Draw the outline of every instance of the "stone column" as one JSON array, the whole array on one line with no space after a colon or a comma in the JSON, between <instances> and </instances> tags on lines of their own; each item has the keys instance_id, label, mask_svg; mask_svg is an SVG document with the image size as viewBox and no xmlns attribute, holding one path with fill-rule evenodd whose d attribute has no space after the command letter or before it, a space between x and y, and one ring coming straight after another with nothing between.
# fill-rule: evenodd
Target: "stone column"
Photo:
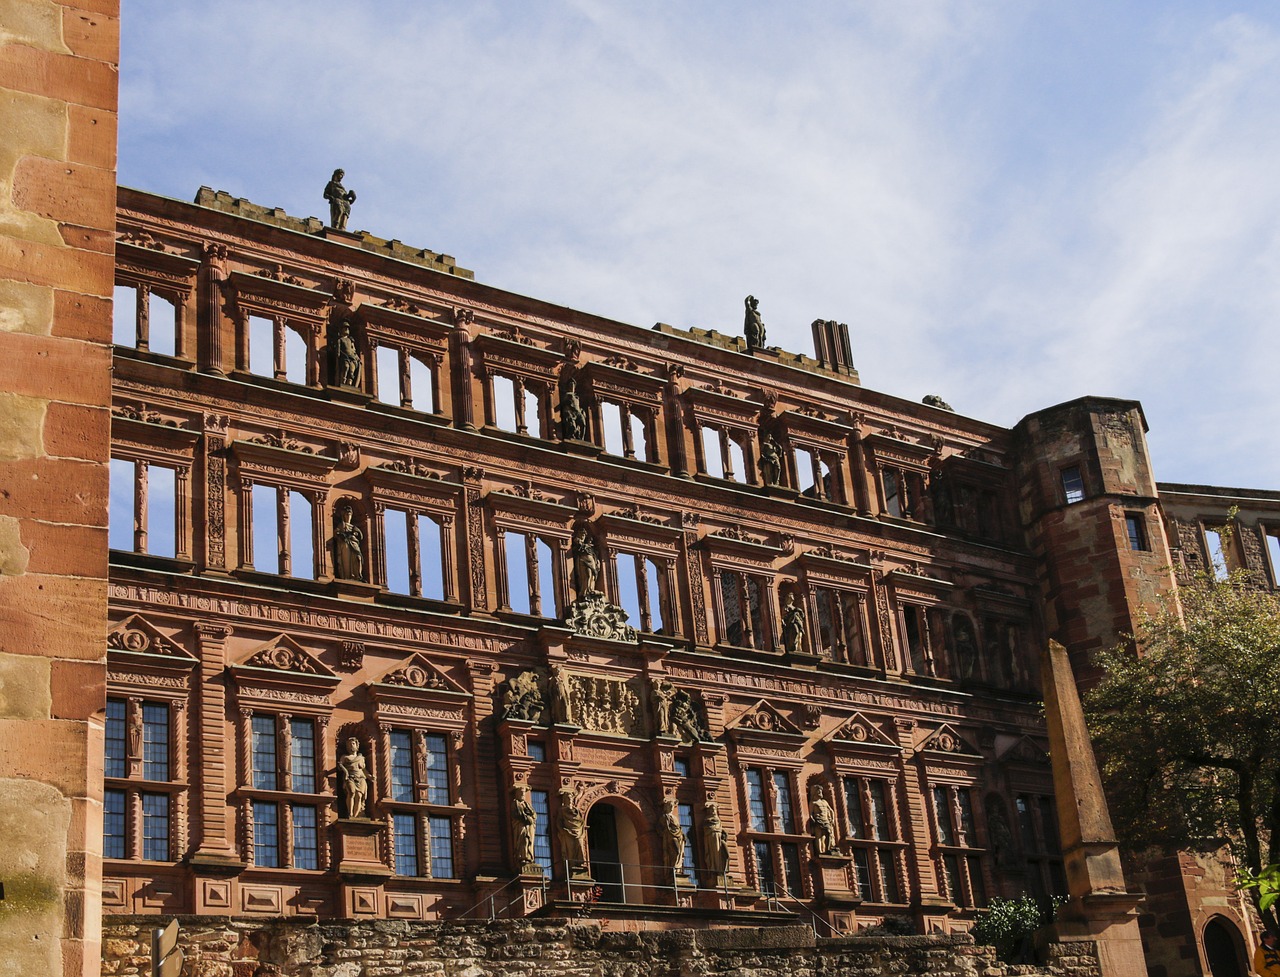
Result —
<instances>
[{"instance_id":1,"label":"stone column","mask_svg":"<svg viewBox=\"0 0 1280 977\"><path fill-rule=\"evenodd\" d=\"M199 308L203 315L197 314L197 329L203 326L206 345L204 371L220 375L225 373L223 345L224 318L222 312L222 285L228 274L227 256L228 252L225 245L207 242L204 247L204 273L201 287Z\"/></svg>"},{"instance_id":2,"label":"stone column","mask_svg":"<svg viewBox=\"0 0 1280 977\"><path fill-rule=\"evenodd\" d=\"M200 665L194 699L194 735L199 761L193 768L194 781L192 791L196 809L191 820L198 845L192 865L233 865L239 861L234 845L234 830L226 800L229 789L226 735L226 687L223 680L226 664L226 643L232 631L228 626L211 622L197 622L194 627Z\"/></svg>"}]
</instances>

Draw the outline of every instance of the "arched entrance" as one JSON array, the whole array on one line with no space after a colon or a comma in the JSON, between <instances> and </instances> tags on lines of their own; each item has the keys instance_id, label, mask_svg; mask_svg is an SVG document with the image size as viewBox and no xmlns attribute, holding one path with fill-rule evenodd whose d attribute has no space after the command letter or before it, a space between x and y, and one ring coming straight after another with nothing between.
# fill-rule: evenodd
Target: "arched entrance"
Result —
<instances>
[{"instance_id":1,"label":"arched entrance","mask_svg":"<svg viewBox=\"0 0 1280 977\"><path fill-rule=\"evenodd\" d=\"M603 801L595 804L588 813L587 824L588 855L592 880L601 888L600 901L618 903L642 901L641 883L637 838L634 826L630 818L613 804Z\"/></svg>"},{"instance_id":2,"label":"arched entrance","mask_svg":"<svg viewBox=\"0 0 1280 977\"><path fill-rule=\"evenodd\" d=\"M1247 972L1243 954L1243 941L1236 927L1221 916L1214 916L1206 925L1203 932L1203 943L1206 958L1212 977L1245 977Z\"/></svg>"}]
</instances>

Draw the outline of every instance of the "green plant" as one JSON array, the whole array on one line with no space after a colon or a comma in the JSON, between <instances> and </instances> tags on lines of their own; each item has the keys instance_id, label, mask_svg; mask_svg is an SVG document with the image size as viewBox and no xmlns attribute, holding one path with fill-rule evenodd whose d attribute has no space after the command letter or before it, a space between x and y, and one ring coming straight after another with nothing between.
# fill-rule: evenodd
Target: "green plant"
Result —
<instances>
[{"instance_id":1,"label":"green plant","mask_svg":"<svg viewBox=\"0 0 1280 977\"><path fill-rule=\"evenodd\" d=\"M1260 913L1266 914L1280 898L1280 863L1271 863L1256 874L1244 868L1237 874L1237 884L1241 889L1257 889L1257 902Z\"/></svg>"},{"instance_id":2,"label":"green plant","mask_svg":"<svg viewBox=\"0 0 1280 977\"><path fill-rule=\"evenodd\" d=\"M1046 901L1025 894L1013 900L993 898L970 932L977 943L995 947L998 956L1004 963L1018 963L1031 962L1032 937L1036 929L1052 921L1056 909L1064 900L1058 896Z\"/></svg>"}]
</instances>

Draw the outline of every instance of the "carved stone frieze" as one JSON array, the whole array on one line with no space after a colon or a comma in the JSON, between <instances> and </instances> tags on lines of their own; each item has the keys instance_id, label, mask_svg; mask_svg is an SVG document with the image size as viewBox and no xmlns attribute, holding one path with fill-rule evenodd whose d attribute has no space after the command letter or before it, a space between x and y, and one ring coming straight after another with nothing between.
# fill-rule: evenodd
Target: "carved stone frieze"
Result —
<instances>
[{"instance_id":1,"label":"carved stone frieze","mask_svg":"<svg viewBox=\"0 0 1280 977\"><path fill-rule=\"evenodd\" d=\"M638 640L638 631L627 623L627 612L622 608L607 601L602 594L595 592L573 602L566 619L566 624L574 633L590 637L632 642Z\"/></svg>"}]
</instances>

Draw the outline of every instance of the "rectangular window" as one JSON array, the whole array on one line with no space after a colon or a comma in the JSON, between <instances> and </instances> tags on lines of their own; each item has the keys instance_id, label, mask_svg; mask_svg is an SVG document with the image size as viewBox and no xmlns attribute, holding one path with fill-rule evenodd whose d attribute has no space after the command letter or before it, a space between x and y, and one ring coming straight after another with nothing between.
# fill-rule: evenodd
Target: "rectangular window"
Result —
<instances>
[{"instance_id":1,"label":"rectangular window","mask_svg":"<svg viewBox=\"0 0 1280 977\"><path fill-rule=\"evenodd\" d=\"M901 518L904 513L902 502L899 490L899 474L896 469L886 468L881 470L881 478L885 501L885 510L889 515Z\"/></svg>"},{"instance_id":2,"label":"rectangular window","mask_svg":"<svg viewBox=\"0 0 1280 977\"><path fill-rule=\"evenodd\" d=\"M552 856L549 829L549 795L547 791L534 790L530 792L530 800L536 816L534 831L534 861L548 874L552 871Z\"/></svg>"},{"instance_id":3,"label":"rectangular window","mask_svg":"<svg viewBox=\"0 0 1280 977\"><path fill-rule=\"evenodd\" d=\"M414 801L412 745L411 733L403 730L393 730L390 735L391 801Z\"/></svg>"},{"instance_id":4,"label":"rectangular window","mask_svg":"<svg viewBox=\"0 0 1280 977\"><path fill-rule=\"evenodd\" d=\"M754 842L753 847L754 856L756 861L758 877L758 886L761 893L768 897L772 897L775 893L775 878L770 845L765 842Z\"/></svg>"},{"instance_id":5,"label":"rectangular window","mask_svg":"<svg viewBox=\"0 0 1280 977\"><path fill-rule=\"evenodd\" d=\"M676 774L681 777L686 778L690 777L690 763L687 757L675 757L673 760L673 769Z\"/></svg>"},{"instance_id":6,"label":"rectangular window","mask_svg":"<svg viewBox=\"0 0 1280 977\"><path fill-rule=\"evenodd\" d=\"M133 551L136 545L135 532L136 513L135 508L135 461L110 458L109 497L109 548L123 551Z\"/></svg>"},{"instance_id":7,"label":"rectangular window","mask_svg":"<svg viewBox=\"0 0 1280 977\"><path fill-rule=\"evenodd\" d=\"M777 802L778 830L787 833L794 833L795 829L790 778L785 772L773 772L773 784Z\"/></svg>"},{"instance_id":8,"label":"rectangular window","mask_svg":"<svg viewBox=\"0 0 1280 977\"><path fill-rule=\"evenodd\" d=\"M430 855L431 877L439 879L454 878L453 838L452 833L452 819L447 816L429 815L428 820L430 839Z\"/></svg>"},{"instance_id":9,"label":"rectangular window","mask_svg":"<svg viewBox=\"0 0 1280 977\"><path fill-rule=\"evenodd\" d=\"M143 725L143 762L142 775L145 780L164 781L169 779L170 760L169 755L169 710L167 705L154 703L142 703Z\"/></svg>"},{"instance_id":10,"label":"rectangular window","mask_svg":"<svg viewBox=\"0 0 1280 977\"><path fill-rule=\"evenodd\" d=\"M955 845L954 831L951 819L950 803L947 788L939 786L933 788L934 811L938 834L938 843L944 845Z\"/></svg>"},{"instance_id":11,"label":"rectangular window","mask_svg":"<svg viewBox=\"0 0 1280 977\"><path fill-rule=\"evenodd\" d=\"M126 732L126 702L121 699L108 699L106 710L105 739L105 777L127 777Z\"/></svg>"},{"instance_id":12,"label":"rectangular window","mask_svg":"<svg viewBox=\"0 0 1280 977\"><path fill-rule=\"evenodd\" d=\"M264 790L278 790L276 739L276 724L274 716L254 714L251 721L251 752L252 784L255 789Z\"/></svg>"},{"instance_id":13,"label":"rectangular window","mask_svg":"<svg viewBox=\"0 0 1280 977\"><path fill-rule=\"evenodd\" d=\"M686 875L691 878L696 878L696 850L695 846L696 840L692 804L680 803L677 808L680 826L685 838L683 868Z\"/></svg>"},{"instance_id":14,"label":"rectangular window","mask_svg":"<svg viewBox=\"0 0 1280 977\"><path fill-rule=\"evenodd\" d=\"M293 833L293 854L292 863L295 868L309 870L318 870L318 847L317 808L307 805L295 805L292 809Z\"/></svg>"},{"instance_id":15,"label":"rectangular window","mask_svg":"<svg viewBox=\"0 0 1280 977\"><path fill-rule=\"evenodd\" d=\"M865 835L863 803L861 791L861 781L854 778L846 778L844 782L845 788L845 797L849 823L849 837L853 839L861 839Z\"/></svg>"},{"instance_id":16,"label":"rectangular window","mask_svg":"<svg viewBox=\"0 0 1280 977\"><path fill-rule=\"evenodd\" d=\"M905 636L912 670L920 674L926 674L930 670L925 645L924 609L910 604L902 606L902 617L905 628Z\"/></svg>"},{"instance_id":17,"label":"rectangular window","mask_svg":"<svg viewBox=\"0 0 1280 977\"><path fill-rule=\"evenodd\" d=\"M902 901L898 882L896 858L891 850L881 849L878 854L883 891L883 901L887 903L898 903Z\"/></svg>"},{"instance_id":18,"label":"rectangular window","mask_svg":"<svg viewBox=\"0 0 1280 977\"><path fill-rule=\"evenodd\" d=\"M959 858L956 854L944 854L943 861L949 895L954 904L960 907L967 907L969 903L960 873Z\"/></svg>"},{"instance_id":19,"label":"rectangular window","mask_svg":"<svg viewBox=\"0 0 1280 977\"><path fill-rule=\"evenodd\" d=\"M504 535L505 549L503 556L507 569L506 609L521 613L554 618L557 612L553 550L550 545L540 538L508 530Z\"/></svg>"},{"instance_id":20,"label":"rectangular window","mask_svg":"<svg viewBox=\"0 0 1280 977\"><path fill-rule=\"evenodd\" d=\"M745 644L745 630L742 623L743 615L739 581L736 574L725 572L720 575L722 603L726 627L725 640L730 645L741 646Z\"/></svg>"},{"instance_id":21,"label":"rectangular window","mask_svg":"<svg viewBox=\"0 0 1280 977\"><path fill-rule=\"evenodd\" d=\"M876 840L891 840L891 833L888 813L887 792L887 786L883 781L871 780L868 784L871 807L871 821L872 837Z\"/></svg>"},{"instance_id":22,"label":"rectangular window","mask_svg":"<svg viewBox=\"0 0 1280 977\"><path fill-rule=\"evenodd\" d=\"M254 864L258 867L280 867L278 805L272 802L254 801L252 805L254 854Z\"/></svg>"},{"instance_id":23,"label":"rectangular window","mask_svg":"<svg viewBox=\"0 0 1280 977\"><path fill-rule=\"evenodd\" d=\"M803 898L803 887L801 865L798 845L791 843L784 843L779 846L787 891L792 896L796 898Z\"/></svg>"},{"instance_id":24,"label":"rectangular window","mask_svg":"<svg viewBox=\"0 0 1280 977\"><path fill-rule=\"evenodd\" d=\"M959 810L960 820L960 827L965 837L966 844L973 847L976 843L975 830L970 791L964 789L956 790L956 798Z\"/></svg>"},{"instance_id":25,"label":"rectangular window","mask_svg":"<svg viewBox=\"0 0 1280 977\"><path fill-rule=\"evenodd\" d=\"M1274 526L1264 526L1263 530L1271 572L1271 581L1274 588L1280 589L1280 527Z\"/></svg>"},{"instance_id":26,"label":"rectangular window","mask_svg":"<svg viewBox=\"0 0 1280 977\"><path fill-rule=\"evenodd\" d=\"M1021 837L1024 851L1033 852L1040 850L1037 841L1031 800L1028 795L1019 795L1016 799L1016 808Z\"/></svg>"},{"instance_id":27,"label":"rectangular window","mask_svg":"<svg viewBox=\"0 0 1280 977\"><path fill-rule=\"evenodd\" d=\"M1065 500L1067 504L1073 504L1082 501L1085 497L1085 489L1081 471L1077 465L1061 469L1060 476Z\"/></svg>"},{"instance_id":28,"label":"rectangular window","mask_svg":"<svg viewBox=\"0 0 1280 977\"><path fill-rule=\"evenodd\" d=\"M169 814L169 795L143 793L141 797L143 817L143 858L147 860L160 861L170 861Z\"/></svg>"},{"instance_id":29,"label":"rectangular window","mask_svg":"<svg viewBox=\"0 0 1280 977\"><path fill-rule=\"evenodd\" d=\"M299 793L316 793L316 753L314 725L310 719L292 718L290 722L291 742L290 769L292 790Z\"/></svg>"},{"instance_id":30,"label":"rectangular window","mask_svg":"<svg viewBox=\"0 0 1280 977\"><path fill-rule=\"evenodd\" d=\"M534 762L544 762L546 759L546 747L544 742L530 740L527 744L527 750L530 760Z\"/></svg>"},{"instance_id":31,"label":"rectangular window","mask_svg":"<svg viewBox=\"0 0 1280 977\"><path fill-rule=\"evenodd\" d=\"M873 894L869 851L864 848L855 848L853 852L854 856L854 872L858 895L864 901L871 902L874 898Z\"/></svg>"},{"instance_id":32,"label":"rectangular window","mask_svg":"<svg viewBox=\"0 0 1280 977\"><path fill-rule=\"evenodd\" d=\"M1204 533L1212 570L1216 579L1223 580L1227 579L1229 575L1229 566L1226 553L1226 546L1221 531L1206 528Z\"/></svg>"},{"instance_id":33,"label":"rectangular window","mask_svg":"<svg viewBox=\"0 0 1280 977\"><path fill-rule=\"evenodd\" d=\"M126 796L124 791L108 789L104 794L104 857L122 859L126 857Z\"/></svg>"},{"instance_id":34,"label":"rectangular window","mask_svg":"<svg viewBox=\"0 0 1280 977\"><path fill-rule=\"evenodd\" d=\"M1054 798L1046 796L1040 796L1039 801L1042 828L1044 839L1045 850L1052 853L1060 852L1060 841L1058 836L1056 810Z\"/></svg>"},{"instance_id":35,"label":"rectangular window","mask_svg":"<svg viewBox=\"0 0 1280 977\"><path fill-rule=\"evenodd\" d=\"M746 774L746 781L748 794L749 826L752 831L764 832L768 830L762 774L758 769L747 769Z\"/></svg>"},{"instance_id":36,"label":"rectangular window","mask_svg":"<svg viewBox=\"0 0 1280 977\"><path fill-rule=\"evenodd\" d=\"M137 306L138 292L136 287L116 284L113 293L113 344L131 347L137 346Z\"/></svg>"},{"instance_id":37,"label":"rectangular window","mask_svg":"<svg viewBox=\"0 0 1280 977\"><path fill-rule=\"evenodd\" d=\"M987 899L981 861L978 856L969 856L966 860L969 881L972 891L975 905L980 907L986 905Z\"/></svg>"},{"instance_id":38,"label":"rectangular window","mask_svg":"<svg viewBox=\"0 0 1280 977\"><path fill-rule=\"evenodd\" d=\"M445 805L450 804L446 738L441 734L428 734L423 737L423 744L425 751L426 775L426 803Z\"/></svg>"},{"instance_id":39,"label":"rectangular window","mask_svg":"<svg viewBox=\"0 0 1280 977\"><path fill-rule=\"evenodd\" d=\"M395 857L395 870L397 875L406 876L419 876L417 821L416 815L397 813L393 815Z\"/></svg>"},{"instance_id":40,"label":"rectangular window","mask_svg":"<svg viewBox=\"0 0 1280 977\"><path fill-rule=\"evenodd\" d=\"M1125 519L1127 535L1130 549L1134 551L1149 551L1145 526L1145 519L1142 513L1125 513Z\"/></svg>"}]
</instances>

